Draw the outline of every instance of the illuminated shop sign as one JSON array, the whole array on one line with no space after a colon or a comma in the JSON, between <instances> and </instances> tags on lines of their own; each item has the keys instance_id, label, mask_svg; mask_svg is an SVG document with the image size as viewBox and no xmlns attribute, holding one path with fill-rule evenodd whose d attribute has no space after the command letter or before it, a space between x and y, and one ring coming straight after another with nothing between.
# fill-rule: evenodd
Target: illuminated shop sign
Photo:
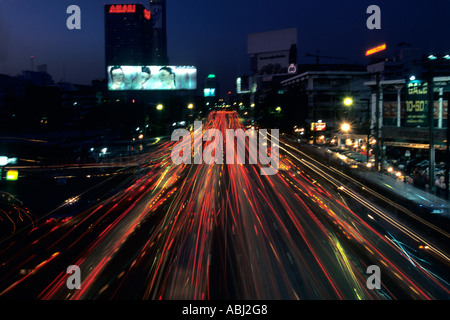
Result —
<instances>
[{"instance_id":1,"label":"illuminated shop sign","mask_svg":"<svg viewBox=\"0 0 450 320\"><path fill-rule=\"evenodd\" d=\"M320 122L316 122L318 123L311 123L311 131L325 131L326 129L326 123Z\"/></svg>"},{"instance_id":2,"label":"illuminated shop sign","mask_svg":"<svg viewBox=\"0 0 450 320\"><path fill-rule=\"evenodd\" d=\"M367 50L365 54L367 56L371 55L384 50L387 48L386 44L383 44L381 45L371 49Z\"/></svg>"},{"instance_id":3,"label":"illuminated shop sign","mask_svg":"<svg viewBox=\"0 0 450 320\"><path fill-rule=\"evenodd\" d=\"M6 174L6 180L11 181L16 181L18 180L19 174L17 170L8 170Z\"/></svg>"},{"instance_id":4,"label":"illuminated shop sign","mask_svg":"<svg viewBox=\"0 0 450 320\"><path fill-rule=\"evenodd\" d=\"M405 126L428 126L428 105L429 101L428 92L428 82L421 83L423 82L415 80L407 83L406 108L406 119Z\"/></svg>"}]
</instances>

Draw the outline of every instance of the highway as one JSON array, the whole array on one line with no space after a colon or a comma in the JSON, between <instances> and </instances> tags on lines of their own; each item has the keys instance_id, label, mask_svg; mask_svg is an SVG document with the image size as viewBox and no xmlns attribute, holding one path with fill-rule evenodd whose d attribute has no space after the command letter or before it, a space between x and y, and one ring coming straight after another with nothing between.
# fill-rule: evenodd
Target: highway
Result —
<instances>
[{"instance_id":1,"label":"highway","mask_svg":"<svg viewBox=\"0 0 450 320\"><path fill-rule=\"evenodd\" d=\"M319 162L282 136L279 141L273 136L281 152L278 173L274 175L261 175L262 163L248 164L253 150L246 148L246 164L174 164L170 154L178 142L162 141L140 160L130 177L120 183L112 194L72 217L64 219L43 221L32 228L0 243L0 299L17 298L48 300L135 299L169 300L192 299L374 300L397 299L450 299L449 273L450 259L446 248L428 239L426 234L403 223L398 218L399 207L366 188L363 193L347 184L348 179L341 172ZM243 128L236 111L215 111L210 114L200 130L217 129L226 137L225 130ZM81 273L81 289L69 289L66 284L69 275L65 271L69 265L79 266ZM381 285L378 290L367 286L369 266L379 266ZM448 240L448 235L437 226L433 230ZM214 142L201 142L204 150ZM191 149L194 155L197 151L193 142ZM214 155L226 151L215 149ZM382 205L372 198L381 199ZM191 133L194 138L202 135Z\"/></svg>"}]
</instances>

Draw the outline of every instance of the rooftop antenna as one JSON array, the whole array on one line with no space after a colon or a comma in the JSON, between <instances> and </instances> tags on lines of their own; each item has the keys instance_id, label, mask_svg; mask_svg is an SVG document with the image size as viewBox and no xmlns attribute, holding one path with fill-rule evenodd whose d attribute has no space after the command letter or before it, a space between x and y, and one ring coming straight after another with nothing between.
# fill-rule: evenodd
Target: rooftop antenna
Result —
<instances>
[{"instance_id":1,"label":"rooftop antenna","mask_svg":"<svg viewBox=\"0 0 450 320\"><path fill-rule=\"evenodd\" d=\"M31 66L31 71L34 71L34 56L32 56L34 55L30 56Z\"/></svg>"}]
</instances>

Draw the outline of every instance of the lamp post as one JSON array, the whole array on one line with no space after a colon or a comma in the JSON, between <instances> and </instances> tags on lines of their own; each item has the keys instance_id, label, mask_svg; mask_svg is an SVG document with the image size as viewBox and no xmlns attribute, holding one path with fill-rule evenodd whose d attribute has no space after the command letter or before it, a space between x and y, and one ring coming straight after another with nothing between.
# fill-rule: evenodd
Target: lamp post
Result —
<instances>
[{"instance_id":1,"label":"lamp post","mask_svg":"<svg viewBox=\"0 0 450 320\"><path fill-rule=\"evenodd\" d=\"M346 135L351 129L351 127L349 123L345 122L343 123L342 123L340 127L340 131L344 133L344 145L346 148L347 144L347 139ZM339 146L341 142L341 138L339 138Z\"/></svg>"},{"instance_id":2,"label":"lamp post","mask_svg":"<svg viewBox=\"0 0 450 320\"><path fill-rule=\"evenodd\" d=\"M436 190L435 179L435 158L434 125L434 114L433 85L433 79L432 72L430 69L430 73L428 77L428 107L429 129L429 141L430 139L429 148L429 181L430 189L434 194Z\"/></svg>"},{"instance_id":3,"label":"lamp post","mask_svg":"<svg viewBox=\"0 0 450 320\"><path fill-rule=\"evenodd\" d=\"M429 184L431 192L435 193L436 189L435 180L435 154L434 131L434 103L433 96L434 92L433 81L433 65L432 61L437 60L437 57L433 55L429 55L426 60L427 64L429 68L427 74L428 106L428 112L429 138Z\"/></svg>"},{"instance_id":4,"label":"lamp post","mask_svg":"<svg viewBox=\"0 0 450 320\"><path fill-rule=\"evenodd\" d=\"M367 134L366 149L367 159L367 163L369 163L370 157L370 137L371 133L370 126L370 122L368 123ZM350 107L352 106L354 102L352 97L349 96L344 98L343 102L345 106ZM370 99L360 99L360 101L367 101L367 111L366 109L368 119L370 119ZM343 130L343 128L341 125L341 130L343 131L347 131L351 128L348 125L348 130ZM361 127L362 131L366 133L366 128Z\"/></svg>"},{"instance_id":5,"label":"lamp post","mask_svg":"<svg viewBox=\"0 0 450 320\"><path fill-rule=\"evenodd\" d=\"M448 62L450 59L450 55L448 54L439 57L433 54L429 54L425 62L428 67L427 77L428 85L428 111L429 133L430 146L429 149L429 178L430 188L433 194L436 192L435 177L435 155L434 122L434 69L435 63L439 63L444 61ZM449 133L448 129L449 125L447 122L447 146L446 177L445 176L446 184L446 190L445 195L448 200L448 173L449 166L448 143Z\"/></svg>"},{"instance_id":6,"label":"lamp post","mask_svg":"<svg viewBox=\"0 0 450 320\"><path fill-rule=\"evenodd\" d=\"M370 118L371 114L370 105L370 99L360 99L361 101L365 101L367 102L366 113L367 113L367 117L365 120L366 124L363 126L367 126L367 130L365 127L363 131L364 133L364 130L367 134L366 149L367 159L367 163L369 163L370 157L370 143L371 129Z\"/></svg>"},{"instance_id":7,"label":"lamp post","mask_svg":"<svg viewBox=\"0 0 450 320\"><path fill-rule=\"evenodd\" d=\"M380 72L376 72L376 87L375 91L376 95L375 118L376 116L375 123L375 134L376 138L375 155L375 164L377 172L383 172L383 150L381 142L381 135L382 119L379 118L382 114L380 109L381 91L381 76Z\"/></svg>"}]
</instances>

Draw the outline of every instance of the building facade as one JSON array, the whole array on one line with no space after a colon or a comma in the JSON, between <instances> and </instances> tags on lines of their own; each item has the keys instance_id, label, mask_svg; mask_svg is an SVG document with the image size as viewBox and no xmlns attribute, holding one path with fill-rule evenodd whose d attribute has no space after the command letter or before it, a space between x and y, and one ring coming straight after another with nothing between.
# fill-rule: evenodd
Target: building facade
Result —
<instances>
[{"instance_id":1,"label":"building facade","mask_svg":"<svg viewBox=\"0 0 450 320\"><path fill-rule=\"evenodd\" d=\"M104 6L105 24L105 58L106 66L119 65L149 65L153 63L152 48L153 48L152 35L153 31L151 17L151 13L143 4L117 5L108 4Z\"/></svg>"},{"instance_id":2,"label":"building facade","mask_svg":"<svg viewBox=\"0 0 450 320\"><path fill-rule=\"evenodd\" d=\"M370 90L364 86L364 80L368 76L364 66L358 65L342 65L336 64L328 65L323 64L319 65L303 65L299 66L299 74L281 82L282 89L288 94L304 95L305 97L303 104L296 107L303 108L303 113L306 117L303 121L309 124L319 122L326 123L327 130L338 130L342 123L347 122L351 122L357 125L361 125L367 121L370 94ZM351 98L353 103L347 107L344 103L344 98Z\"/></svg>"}]
</instances>

